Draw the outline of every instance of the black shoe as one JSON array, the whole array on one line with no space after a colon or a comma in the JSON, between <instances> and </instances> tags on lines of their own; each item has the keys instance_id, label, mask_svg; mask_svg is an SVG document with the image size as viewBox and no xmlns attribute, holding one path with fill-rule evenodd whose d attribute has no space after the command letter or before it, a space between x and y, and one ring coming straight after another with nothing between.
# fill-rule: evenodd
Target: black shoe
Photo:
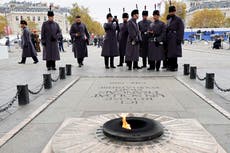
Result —
<instances>
[{"instance_id":1,"label":"black shoe","mask_svg":"<svg viewBox=\"0 0 230 153\"><path fill-rule=\"evenodd\" d=\"M156 69L152 68L148 68L147 70L155 71L154 70Z\"/></svg>"},{"instance_id":2,"label":"black shoe","mask_svg":"<svg viewBox=\"0 0 230 153\"><path fill-rule=\"evenodd\" d=\"M163 66L162 69L167 69L167 67Z\"/></svg>"},{"instance_id":3,"label":"black shoe","mask_svg":"<svg viewBox=\"0 0 230 153\"><path fill-rule=\"evenodd\" d=\"M25 62L18 62L18 64L25 64Z\"/></svg>"},{"instance_id":4,"label":"black shoe","mask_svg":"<svg viewBox=\"0 0 230 153\"><path fill-rule=\"evenodd\" d=\"M148 66L143 66L140 68L146 68Z\"/></svg>"},{"instance_id":5,"label":"black shoe","mask_svg":"<svg viewBox=\"0 0 230 153\"><path fill-rule=\"evenodd\" d=\"M113 66L111 66L109 67L115 69L117 67Z\"/></svg>"},{"instance_id":6,"label":"black shoe","mask_svg":"<svg viewBox=\"0 0 230 153\"><path fill-rule=\"evenodd\" d=\"M156 69L157 72L159 72L159 69Z\"/></svg>"},{"instance_id":7,"label":"black shoe","mask_svg":"<svg viewBox=\"0 0 230 153\"><path fill-rule=\"evenodd\" d=\"M36 61L34 62L32 63L35 64L36 64L40 61Z\"/></svg>"},{"instance_id":8,"label":"black shoe","mask_svg":"<svg viewBox=\"0 0 230 153\"><path fill-rule=\"evenodd\" d=\"M79 63L83 66L85 64L81 63Z\"/></svg>"},{"instance_id":9,"label":"black shoe","mask_svg":"<svg viewBox=\"0 0 230 153\"><path fill-rule=\"evenodd\" d=\"M176 68L170 68L169 71L174 72L178 71L178 69Z\"/></svg>"},{"instance_id":10,"label":"black shoe","mask_svg":"<svg viewBox=\"0 0 230 153\"><path fill-rule=\"evenodd\" d=\"M79 68L83 66L81 65L80 63L78 66Z\"/></svg>"},{"instance_id":11,"label":"black shoe","mask_svg":"<svg viewBox=\"0 0 230 153\"><path fill-rule=\"evenodd\" d=\"M130 68L129 66L128 70L132 70L131 66Z\"/></svg>"},{"instance_id":12,"label":"black shoe","mask_svg":"<svg viewBox=\"0 0 230 153\"><path fill-rule=\"evenodd\" d=\"M50 67L46 69L49 71L52 69Z\"/></svg>"},{"instance_id":13,"label":"black shoe","mask_svg":"<svg viewBox=\"0 0 230 153\"><path fill-rule=\"evenodd\" d=\"M52 67L52 70L58 70L54 67Z\"/></svg>"},{"instance_id":14,"label":"black shoe","mask_svg":"<svg viewBox=\"0 0 230 153\"><path fill-rule=\"evenodd\" d=\"M123 64L119 64L119 65L116 66L118 67L123 67Z\"/></svg>"},{"instance_id":15,"label":"black shoe","mask_svg":"<svg viewBox=\"0 0 230 153\"><path fill-rule=\"evenodd\" d=\"M105 69L109 69L109 66L105 66Z\"/></svg>"}]
</instances>

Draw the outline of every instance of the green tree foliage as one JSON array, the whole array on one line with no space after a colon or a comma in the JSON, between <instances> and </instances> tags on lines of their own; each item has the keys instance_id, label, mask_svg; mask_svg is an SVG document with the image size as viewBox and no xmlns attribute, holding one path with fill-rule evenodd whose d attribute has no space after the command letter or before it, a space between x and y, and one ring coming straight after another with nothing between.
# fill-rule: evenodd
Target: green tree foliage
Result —
<instances>
[{"instance_id":1,"label":"green tree foliage","mask_svg":"<svg viewBox=\"0 0 230 153\"><path fill-rule=\"evenodd\" d=\"M172 5L176 7L176 11L177 9L176 15L182 18L182 20L185 20L186 16L186 4L182 2L174 1L172 1ZM162 14L161 19L162 21L166 23L167 21L167 15L169 14L168 10L170 9L168 9L170 5L168 1L166 2L165 3L165 12Z\"/></svg>"},{"instance_id":2,"label":"green tree foliage","mask_svg":"<svg viewBox=\"0 0 230 153\"><path fill-rule=\"evenodd\" d=\"M230 28L230 18L226 18L225 21L225 27Z\"/></svg>"},{"instance_id":3,"label":"green tree foliage","mask_svg":"<svg viewBox=\"0 0 230 153\"><path fill-rule=\"evenodd\" d=\"M217 28L224 27L225 23L225 17L223 13L220 10L216 9L212 10L208 9L202 9L204 10L197 11L193 14L192 18L189 23L189 26L195 28Z\"/></svg>"},{"instance_id":4,"label":"green tree foliage","mask_svg":"<svg viewBox=\"0 0 230 153\"><path fill-rule=\"evenodd\" d=\"M84 24L86 24L87 28L90 33L94 33L96 35L102 35L104 34L104 30L101 24L98 22L94 20L90 17L88 8L82 7L81 5L81 7L76 3L72 5L74 6L73 7L70 12L70 16L68 16L68 20L71 24L74 23L75 19L76 16L79 15L81 16L81 19Z\"/></svg>"},{"instance_id":5,"label":"green tree foliage","mask_svg":"<svg viewBox=\"0 0 230 153\"><path fill-rule=\"evenodd\" d=\"M33 30L37 31L38 29L38 24L36 22L29 20L27 21L28 27L30 30L31 31L35 31Z\"/></svg>"},{"instance_id":6,"label":"green tree foliage","mask_svg":"<svg viewBox=\"0 0 230 153\"><path fill-rule=\"evenodd\" d=\"M0 15L0 37L1 37L5 34L5 30L3 29L7 26L7 22L5 17Z\"/></svg>"}]
</instances>

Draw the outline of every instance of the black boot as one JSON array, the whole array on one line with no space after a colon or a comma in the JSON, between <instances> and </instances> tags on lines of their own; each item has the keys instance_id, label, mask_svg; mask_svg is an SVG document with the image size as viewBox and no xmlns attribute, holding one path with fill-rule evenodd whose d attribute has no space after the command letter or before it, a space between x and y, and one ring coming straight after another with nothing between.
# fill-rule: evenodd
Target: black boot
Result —
<instances>
[{"instance_id":1,"label":"black boot","mask_svg":"<svg viewBox=\"0 0 230 153\"><path fill-rule=\"evenodd\" d=\"M142 68L138 66L138 61L134 61L133 68L134 69L140 69Z\"/></svg>"},{"instance_id":2,"label":"black boot","mask_svg":"<svg viewBox=\"0 0 230 153\"><path fill-rule=\"evenodd\" d=\"M116 66L121 67L122 67L124 62L124 57L122 56L120 56L120 64Z\"/></svg>"},{"instance_id":3,"label":"black boot","mask_svg":"<svg viewBox=\"0 0 230 153\"><path fill-rule=\"evenodd\" d=\"M161 63L161 61L156 61L156 71L159 71Z\"/></svg>"},{"instance_id":4,"label":"black boot","mask_svg":"<svg viewBox=\"0 0 230 153\"><path fill-rule=\"evenodd\" d=\"M25 64L26 60L26 57L22 57L22 58L21 62L18 62L18 64Z\"/></svg>"},{"instance_id":5,"label":"black boot","mask_svg":"<svg viewBox=\"0 0 230 153\"><path fill-rule=\"evenodd\" d=\"M104 57L105 67L107 69L109 69L109 65L108 67L109 63L109 57Z\"/></svg>"},{"instance_id":6,"label":"black boot","mask_svg":"<svg viewBox=\"0 0 230 153\"><path fill-rule=\"evenodd\" d=\"M149 63L150 67L146 70L155 70L155 65L154 61L149 61Z\"/></svg>"},{"instance_id":7,"label":"black boot","mask_svg":"<svg viewBox=\"0 0 230 153\"><path fill-rule=\"evenodd\" d=\"M110 57L110 68L116 68L114 65L114 57Z\"/></svg>"},{"instance_id":8,"label":"black boot","mask_svg":"<svg viewBox=\"0 0 230 153\"><path fill-rule=\"evenodd\" d=\"M128 70L132 70L132 62L130 61L125 62L127 63L128 69Z\"/></svg>"}]
</instances>

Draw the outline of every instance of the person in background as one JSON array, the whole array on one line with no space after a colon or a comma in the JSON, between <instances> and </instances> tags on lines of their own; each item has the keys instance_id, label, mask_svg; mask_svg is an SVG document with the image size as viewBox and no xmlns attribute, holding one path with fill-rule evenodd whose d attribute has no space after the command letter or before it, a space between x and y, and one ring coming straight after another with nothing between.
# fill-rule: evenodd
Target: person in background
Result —
<instances>
[{"instance_id":1,"label":"person in background","mask_svg":"<svg viewBox=\"0 0 230 153\"><path fill-rule=\"evenodd\" d=\"M20 62L17 63L21 64L25 64L26 62L26 58L28 57L32 57L34 61L34 64L37 64L39 62L37 58L37 54L33 44L32 43L31 38L31 34L28 28L27 27L27 22L25 20L21 20L20 23L22 30L22 35L21 40L22 40L21 44L22 50L22 58Z\"/></svg>"},{"instance_id":2,"label":"person in background","mask_svg":"<svg viewBox=\"0 0 230 153\"><path fill-rule=\"evenodd\" d=\"M63 42L63 38L62 33L58 39L59 49L60 53L61 51L64 52L65 52Z\"/></svg>"},{"instance_id":3,"label":"person in background","mask_svg":"<svg viewBox=\"0 0 230 153\"><path fill-rule=\"evenodd\" d=\"M59 60L60 60L60 55L58 47L58 38L59 38L61 34L61 30L58 24L54 20L54 12L50 10L47 15L48 15L48 21L45 21L42 26L41 33L41 39L43 47L43 60L46 60L46 66L48 71L52 70L56 70L56 61Z\"/></svg>"}]
</instances>

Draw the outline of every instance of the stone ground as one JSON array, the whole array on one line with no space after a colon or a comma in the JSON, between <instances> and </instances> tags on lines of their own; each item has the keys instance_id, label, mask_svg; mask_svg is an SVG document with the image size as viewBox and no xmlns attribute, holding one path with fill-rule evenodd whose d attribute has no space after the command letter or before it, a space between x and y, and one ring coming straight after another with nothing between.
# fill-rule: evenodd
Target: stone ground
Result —
<instances>
[{"instance_id":1,"label":"stone ground","mask_svg":"<svg viewBox=\"0 0 230 153\"><path fill-rule=\"evenodd\" d=\"M51 90L43 91L38 95L34 96L30 96L31 102L29 105L20 107L16 104L7 112L0 114L0 136L2 136L19 123L56 93L78 76L82 77L78 82L54 103L36 118L0 149L0 153L27 153L31 152L36 153L40 152L66 117L85 117L105 113L113 113L126 111L139 112L145 112L170 116L178 118L195 118L207 129L228 152L230 152L230 121L187 88L174 78L179 78L226 110L230 112L230 94L221 92L216 89L212 90L205 90L203 82L191 80L187 76L183 76L183 70L182 65L186 63L197 66L199 76L204 76L206 72L214 72L216 75L216 80L223 88L230 88L230 82L229 78L230 72L230 64L229 60L230 54L230 50L214 50L210 49L210 44L202 43L196 43L192 45L185 44L184 49L184 56L180 61L180 70L177 72L148 72L146 69L137 71L127 71L125 67L112 70L105 70L103 64L103 59L100 55L100 49L93 47L89 47L89 58L86 59L84 68L78 68L76 61L71 52L71 48L66 47L67 52L61 54L62 60L58 62L58 66L63 66L67 64L73 64L73 75L65 80L58 81ZM42 74L46 73L45 64L41 59L41 54L39 54L40 63L36 65L31 64L32 60L28 58L28 64L24 65L18 65L17 62L20 58L20 50L15 48L10 55L10 59L0 61L0 69L1 73L0 80L1 88L0 99L0 105L9 101L15 94L17 84L29 84L29 88L36 89L42 82ZM164 100L157 100L153 103L148 102L153 100L142 99L146 103L140 104L126 104L116 103L116 99L109 99L112 97L107 97L111 103L105 103L108 99L96 100L89 97L99 93L95 93L102 84L127 82L128 81L140 83L143 82L156 85L161 88L165 96ZM54 79L58 74L58 72L51 72ZM160 93L151 93L151 95L158 95L160 98ZM126 99L125 102L131 102Z\"/></svg>"}]
</instances>

